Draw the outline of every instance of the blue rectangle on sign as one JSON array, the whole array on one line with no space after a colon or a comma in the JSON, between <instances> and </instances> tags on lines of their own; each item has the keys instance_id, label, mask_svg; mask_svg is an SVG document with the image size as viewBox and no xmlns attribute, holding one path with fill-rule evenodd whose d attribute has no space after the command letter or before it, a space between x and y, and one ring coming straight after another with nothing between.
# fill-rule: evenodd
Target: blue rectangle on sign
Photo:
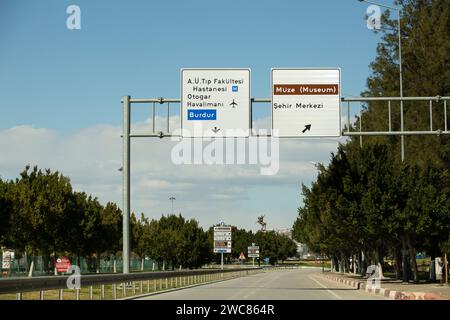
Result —
<instances>
[{"instance_id":1,"label":"blue rectangle on sign","mask_svg":"<svg viewBox=\"0 0 450 320\"><path fill-rule=\"evenodd\" d=\"M188 120L208 120L212 121L213 120L217 120L217 110L213 109L193 110L189 110L188 108L187 112L188 116Z\"/></svg>"},{"instance_id":2,"label":"blue rectangle on sign","mask_svg":"<svg viewBox=\"0 0 450 320\"><path fill-rule=\"evenodd\" d=\"M234 92L238 92L239 91L238 86L232 86L232 91Z\"/></svg>"}]
</instances>

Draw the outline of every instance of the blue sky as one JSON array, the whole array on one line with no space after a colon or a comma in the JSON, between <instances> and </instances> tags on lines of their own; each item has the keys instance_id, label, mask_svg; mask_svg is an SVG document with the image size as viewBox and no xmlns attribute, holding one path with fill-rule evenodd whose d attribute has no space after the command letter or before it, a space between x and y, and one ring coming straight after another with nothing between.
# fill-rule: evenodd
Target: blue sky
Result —
<instances>
[{"instance_id":1,"label":"blue sky","mask_svg":"<svg viewBox=\"0 0 450 320\"><path fill-rule=\"evenodd\" d=\"M77 141L74 137L95 128L112 126L118 128L122 122L120 100L122 96L179 98L180 67L249 67L252 71L252 96L257 97L270 97L270 67L342 67L342 91L344 96L357 96L364 88L379 37L367 29L364 18L367 6L354 0L278 1L208 1L204 0L182 1L167 0L163 1L49 0L1 0L0 5L0 106L0 137L10 140L18 132L17 144L21 144L21 139L32 139L45 131L59 141ZM315 174L311 173L307 176L297 176L289 182L282 184L263 182L263 188L249 188L246 202L239 208L258 212L266 209L284 217L278 227L289 227L299 203L299 186L301 182L308 183ZM23 156L9 152L0 156L0 175L9 178L16 176L26 163L57 166L70 174L75 185L99 193L102 200L120 200L120 193L117 189L109 194L93 187L94 182L84 181L82 175L95 175L96 169L86 165L85 171L46 158L56 158L50 154L29 154L17 145L8 145ZM67 30L66 25L66 7L76 3L81 9L81 30ZM148 108L134 114L133 121L144 121L148 114ZM333 147L311 160L326 161ZM269 108L256 112L256 118L267 117ZM167 211L168 201L160 200L161 211ZM202 221L202 217L186 209L186 213ZM276 195L273 201L266 201L268 194ZM250 222L242 222L243 227L253 228ZM112 179L120 186L120 176ZM90 154L94 163L99 156ZM144 204L135 211L148 209ZM152 207L155 211L159 203L154 202Z\"/></svg>"}]
</instances>

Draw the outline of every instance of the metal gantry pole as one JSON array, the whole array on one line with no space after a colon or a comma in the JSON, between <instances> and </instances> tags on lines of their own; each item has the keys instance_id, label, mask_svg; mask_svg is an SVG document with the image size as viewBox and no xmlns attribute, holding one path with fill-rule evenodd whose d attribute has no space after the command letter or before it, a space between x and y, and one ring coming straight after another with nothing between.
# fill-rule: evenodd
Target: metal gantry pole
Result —
<instances>
[{"instance_id":1,"label":"metal gantry pole","mask_svg":"<svg viewBox=\"0 0 450 320\"><path fill-rule=\"evenodd\" d=\"M125 274L129 273L130 263L130 129L131 115L130 96L125 96L123 99L123 273Z\"/></svg>"}]
</instances>

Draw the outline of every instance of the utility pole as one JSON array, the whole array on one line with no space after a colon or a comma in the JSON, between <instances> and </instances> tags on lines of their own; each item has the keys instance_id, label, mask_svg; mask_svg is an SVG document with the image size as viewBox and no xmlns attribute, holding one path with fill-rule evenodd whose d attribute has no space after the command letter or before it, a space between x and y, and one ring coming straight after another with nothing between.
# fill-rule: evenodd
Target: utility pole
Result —
<instances>
[{"instance_id":1,"label":"utility pole","mask_svg":"<svg viewBox=\"0 0 450 320\"><path fill-rule=\"evenodd\" d=\"M397 11L398 34L399 56L399 77L400 97L403 98L403 78L402 53L401 20L401 16L402 10L399 8L381 4L367 0L357 0L360 2L365 2L374 5L392 10ZM404 132L404 116L403 99L400 102L400 114L401 128L401 132ZM403 163L405 159L405 136L401 134L401 159Z\"/></svg>"},{"instance_id":2,"label":"utility pole","mask_svg":"<svg viewBox=\"0 0 450 320\"><path fill-rule=\"evenodd\" d=\"M403 98L403 81L402 50L401 24L401 16L402 10L399 8L381 4L367 0L357 0L360 2L364 2L392 10L397 11L397 15L398 31L397 29L398 36L398 40L399 64L399 85L400 97ZM402 251L403 269L403 281L409 281L409 263L407 255L408 253L404 247ZM400 112L401 132L404 133L404 103L403 99L400 99ZM402 164L405 160L405 137L402 133L401 138L401 158ZM404 272L406 268L408 271Z\"/></svg>"}]
</instances>

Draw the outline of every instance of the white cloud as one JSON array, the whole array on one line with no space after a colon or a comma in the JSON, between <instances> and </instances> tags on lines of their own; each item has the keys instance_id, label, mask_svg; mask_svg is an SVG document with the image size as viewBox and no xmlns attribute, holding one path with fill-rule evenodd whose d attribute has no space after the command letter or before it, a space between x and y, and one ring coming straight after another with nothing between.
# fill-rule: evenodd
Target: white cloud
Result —
<instances>
[{"instance_id":1,"label":"white cloud","mask_svg":"<svg viewBox=\"0 0 450 320\"><path fill-rule=\"evenodd\" d=\"M300 203L300 183L308 184L316 176L316 170L310 162L328 162L331 152L336 150L338 140L281 140L280 145L280 170L276 176L260 176L260 165L227 165L223 166L191 165L176 166L171 161L171 149L176 144L168 139L148 138L132 139L131 176L132 210L137 213L144 212L148 217L157 218L163 213L170 213L171 207L168 198L173 194L176 198L174 205L176 213L181 212L185 217L198 219L202 226L207 227L222 220L228 221L244 228L255 229L256 217L265 209L259 206L260 200L268 201L266 191L260 191L269 189L273 198L269 200L274 209L268 208L266 214L271 217L270 227L290 227L296 216L296 209ZM18 126L0 132L0 177L9 179L17 177L26 164L57 170L70 177L75 189L91 193L103 202L113 201L122 206L122 174L118 170L122 165L122 151L121 126L99 125L67 134L62 134L52 130L30 126ZM152 133L150 120L133 124L133 133ZM289 198L289 204L282 195L288 189L296 198ZM179 117L170 117L171 127L175 128L179 122ZM164 122L164 118L159 118L157 122Z\"/></svg>"}]
</instances>

